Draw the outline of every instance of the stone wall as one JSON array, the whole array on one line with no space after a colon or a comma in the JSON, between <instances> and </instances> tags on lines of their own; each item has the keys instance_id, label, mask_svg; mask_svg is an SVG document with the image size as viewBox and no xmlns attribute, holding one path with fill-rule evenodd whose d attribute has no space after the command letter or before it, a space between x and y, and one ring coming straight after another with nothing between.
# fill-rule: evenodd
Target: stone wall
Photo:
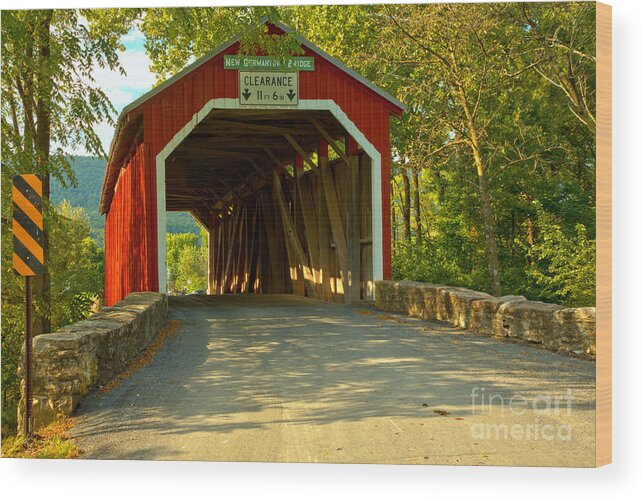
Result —
<instances>
[{"instance_id":1,"label":"stone wall","mask_svg":"<svg viewBox=\"0 0 643 499\"><path fill-rule=\"evenodd\" d=\"M524 296L512 296L494 297L488 294L463 288L453 287L406 281L378 281L376 285L376 307L381 310L408 315L424 319L444 321L460 328L492 336L512 338L527 341L555 351L595 355L596 312L594 307L568 308L558 305L526 300Z\"/></svg>"},{"instance_id":2,"label":"stone wall","mask_svg":"<svg viewBox=\"0 0 643 499\"><path fill-rule=\"evenodd\" d=\"M150 342L166 324L167 312L167 296L151 292L138 292L131 294L113 306L104 308L86 320L64 327L55 333L36 336L33 340L33 407L32 412L35 429L52 421L57 417L71 415L78 402L91 391L105 384L128 365ZM19 423L21 428L24 408L24 398L19 407Z\"/></svg>"}]
</instances>

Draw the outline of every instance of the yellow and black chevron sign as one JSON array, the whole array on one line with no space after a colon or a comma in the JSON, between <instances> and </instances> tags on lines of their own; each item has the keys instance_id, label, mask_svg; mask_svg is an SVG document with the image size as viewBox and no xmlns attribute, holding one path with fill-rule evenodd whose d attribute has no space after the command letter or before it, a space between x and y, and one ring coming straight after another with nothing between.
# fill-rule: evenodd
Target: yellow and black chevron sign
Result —
<instances>
[{"instance_id":1,"label":"yellow and black chevron sign","mask_svg":"<svg viewBox=\"0 0 643 499\"><path fill-rule=\"evenodd\" d=\"M13 180L12 190L13 208L13 266L16 273L23 276L33 276L41 274L44 268L42 200L42 182L40 177L34 174L16 175Z\"/></svg>"}]
</instances>

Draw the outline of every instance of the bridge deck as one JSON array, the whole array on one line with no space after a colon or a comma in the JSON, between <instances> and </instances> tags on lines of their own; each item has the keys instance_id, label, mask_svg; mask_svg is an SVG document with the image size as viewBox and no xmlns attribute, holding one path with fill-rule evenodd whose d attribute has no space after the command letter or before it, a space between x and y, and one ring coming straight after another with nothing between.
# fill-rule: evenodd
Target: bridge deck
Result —
<instances>
[{"instance_id":1,"label":"bridge deck","mask_svg":"<svg viewBox=\"0 0 643 499\"><path fill-rule=\"evenodd\" d=\"M588 466L594 463L594 364L525 345L496 340L459 331L445 325L383 315L373 310L315 301L289 295L171 297L171 318L180 320L182 325L149 367L141 369L109 393L87 398L81 405L74 433L87 458L244 461L429 463ZM570 414L563 400L559 411L547 410L547 401L566 394L569 387L573 397ZM535 399L541 411L534 411L531 404ZM517 432L505 438L504 430Z\"/></svg>"}]
</instances>

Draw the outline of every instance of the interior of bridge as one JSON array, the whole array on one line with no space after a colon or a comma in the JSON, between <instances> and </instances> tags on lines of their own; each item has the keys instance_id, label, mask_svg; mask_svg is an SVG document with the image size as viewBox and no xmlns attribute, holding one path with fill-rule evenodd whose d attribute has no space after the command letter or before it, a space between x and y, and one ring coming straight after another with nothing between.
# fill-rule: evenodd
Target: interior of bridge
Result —
<instances>
[{"instance_id":1,"label":"interior of bridge","mask_svg":"<svg viewBox=\"0 0 643 499\"><path fill-rule=\"evenodd\" d=\"M373 281L371 161L329 111L215 109L209 113L171 153L165 162L166 210L189 212L208 233L208 293L290 293L331 301L353 302L372 299Z\"/></svg>"}]
</instances>

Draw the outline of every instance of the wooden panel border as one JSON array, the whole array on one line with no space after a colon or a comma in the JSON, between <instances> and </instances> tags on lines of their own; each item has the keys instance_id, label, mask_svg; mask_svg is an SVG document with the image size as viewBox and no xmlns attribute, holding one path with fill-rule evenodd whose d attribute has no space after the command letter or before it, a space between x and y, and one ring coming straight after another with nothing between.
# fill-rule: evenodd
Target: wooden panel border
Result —
<instances>
[{"instance_id":1,"label":"wooden panel border","mask_svg":"<svg viewBox=\"0 0 643 499\"><path fill-rule=\"evenodd\" d=\"M597 224L596 335L596 466L601 466L612 462L612 258L612 94L612 7L598 2L596 6L597 102L596 166L597 212L596 222Z\"/></svg>"}]
</instances>

